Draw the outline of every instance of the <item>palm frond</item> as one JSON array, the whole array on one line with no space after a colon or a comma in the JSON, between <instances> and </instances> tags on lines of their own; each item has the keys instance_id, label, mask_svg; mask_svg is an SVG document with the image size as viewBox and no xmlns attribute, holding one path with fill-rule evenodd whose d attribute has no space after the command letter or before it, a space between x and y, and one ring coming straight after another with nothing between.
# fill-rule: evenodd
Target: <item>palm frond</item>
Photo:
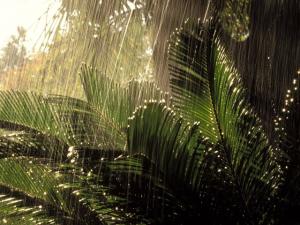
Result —
<instances>
[{"instance_id":1,"label":"palm frond","mask_svg":"<svg viewBox=\"0 0 300 225\"><path fill-rule=\"evenodd\" d=\"M167 94L159 89L154 82L148 81L141 81L133 80L128 82L127 84L123 85L97 70L97 69L83 65L81 69L81 80L86 98L88 103L97 109L103 114L110 117L114 121L126 127L127 120L137 105L141 104L145 100L153 100L151 99L159 100L167 98Z\"/></svg>"},{"instance_id":2,"label":"palm frond","mask_svg":"<svg viewBox=\"0 0 300 225\"><path fill-rule=\"evenodd\" d=\"M26 195L39 200L44 201L54 206L57 206L58 208L67 212L71 212L66 207L62 195L54 189L60 184L60 179L51 173L51 170L45 166L39 165L30 158L22 157L13 158L8 158L0 159L0 166L1 170L0 179L0 185L11 189L14 191L18 191L22 192Z\"/></svg>"},{"instance_id":3,"label":"palm frond","mask_svg":"<svg viewBox=\"0 0 300 225\"><path fill-rule=\"evenodd\" d=\"M128 169L131 173L140 174L144 177L147 176L152 182L154 187L164 190L165 196L174 194L185 201L191 202L187 205L196 203L188 199L192 196L199 197L207 191L205 186L214 180L213 175L210 177L206 176L209 171L212 175L218 168L218 162L210 162L213 146L209 143L207 138L201 137L199 133L199 123L197 122L192 125L186 125L181 118L177 116L173 110L163 103L155 102L151 102L143 106L138 107L129 121L128 136L128 150L130 155L140 155L144 156L150 161L146 164L142 160L142 166L139 166L134 163ZM191 211L189 215L201 213ZM189 207L185 208L183 206L184 210L190 209ZM119 165L118 169L123 170Z\"/></svg>"},{"instance_id":4,"label":"palm frond","mask_svg":"<svg viewBox=\"0 0 300 225\"><path fill-rule=\"evenodd\" d=\"M97 147L103 149L124 149L124 141L125 137L124 132L121 131L110 117L105 116L96 108L94 106L83 100L70 97L66 96L52 95L52 96L47 97L46 101L53 105L61 121L66 127L66 132L71 139L76 139L77 146L84 146Z\"/></svg>"},{"instance_id":5,"label":"palm frond","mask_svg":"<svg viewBox=\"0 0 300 225\"><path fill-rule=\"evenodd\" d=\"M35 149L37 146L35 142L34 143L34 138L24 132L12 131L14 132L8 132L4 131L0 136L0 158L3 158L8 157L13 155L13 156L18 153L22 154L22 152L26 152L29 149Z\"/></svg>"},{"instance_id":6,"label":"palm frond","mask_svg":"<svg viewBox=\"0 0 300 225\"><path fill-rule=\"evenodd\" d=\"M124 148L126 141L126 136L125 132L128 118L134 110L137 105L139 105L145 101L154 100L163 100L168 101L168 95L157 87L154 82L143 81L141 82L133 80L124 85L120 84L94 68L83 65L81 71L81 78L84 91L89 109L90 109L101 127L100 129L106 129L105 133L114 135L112 139L123 145Z\"/></svg>"},{"instance_id":7,"label":"palm frond","mask_svg":"<svg viewBox=\"0 0 300 225\"><path fill-rule=\"evenodd\" d=\"M265 207L267 199L274 196L280 182L280 169L276 161L276 152L271 148L262 128L260 121L247 102L245 92L242 87L240 78L236 70L226 54L224 49L216 36L214 27L210 25L202 25L186 26L180 29L171 40L169 52L172 96L177 110L191 122L199 121L199 128L202 138L208 138L217 153L214 158L222 158L218 171L224 171L225 177L221 178L232 184L232 190L241 203L240 209L250 222L263 217L260 210Z\"/></svg>"},{"instance_id":8,"label":"palm frond","mask_svg":"<svg viewBox=\"0 0 300 225\"><path fill-rule=\"evenodd\" d=\"M18 126L25 130L34 131L50 135L59 139L65 143L70 145L75 144L75 140L69 139L65 132L67 129L61 121L52 105L46 102L44 97L40 95L32 93L27 92L9 91L1 91L0 96L0 118L1 122L11 124L6 128L14 130Z\"/></svg>"},{"instance_id":9,"label":"palm frond","mask_svg":"<svg viewBox=\"0 0 300 225\"><path fill-rule=\"evenodd\" d=\"M42 164L43 159L37 159L22 157L0 159L0 167L1 171L0 178L0 188L1 192L5 191L12 196L19 196L19 200L14 200L14 197L0 196L0 216L7 221L12 221L21 219L26 220L33 212L42 224L43 215L45 220L53 221L50 224L54 222L52 217L56 217L58 222L69 224L106 224L125 223L129 221L137 221L140 219L137 213L133 211L131 212L127 210L128 201L125 197L111 193L112 188L103 184L102 175L96 174L91 170L87 173L81 168L73 164L67 164L61 163L58 165L47 166ZM10 209L10 204L15 204L12 211L8 212ZM6 205L1 206L1 198L3 197L3 204L10 203ZM46 213L40 209L47 209L48 214L42 214ZM83 215L77 213L79 210ZM24 215L20 218L22 211ZM23 199L24 204L20 204ZM35 222L34 217L31 222ZM49 162L46 158L44 161Z\"/></svg>"},{"instance_id":10,"label":"palm frond","mask_svg":"<svg viewBox=\"0 0 300 225\"><path fill-rule=\"evenodd\" d=\"M32 225L45 224L43 225L52 224L59 224L56 218L52 216L50 216L42 205L36 206L30 206L26 205L23 199L21 199L2 194L1 196L0 194L0 220L2 224L9 224L14 225L25 224Z\"/></svg>"},{"instance_id":11,"label":"palm frond","mask_svg":"<svg viewBox=\"0 0 300 225\"><path fill-rule=\"evenodd\" d=\"M58 190L63 193L70 193L71 197L69 198L67 203L75 212L80 211L84 216L81 215L81 221L89 221L89 224L98 224L100 220L104 224L151 224L151 218L146 215L142 204L135 202L131 195L126 190L120 187L120 180L113 174L109 171L107 166L113 161L112 157L113 155L111 150L107 151L95 150L94 158L91 154L82 158L78 158L70 164L61 164L57 170L59 173L67 178L59 185ZM83 149L73 149L75 155L78 154L89 154L91 150ZM101 159L97 154L97 153L101 155Z\"/></svg>"}]
</instances>

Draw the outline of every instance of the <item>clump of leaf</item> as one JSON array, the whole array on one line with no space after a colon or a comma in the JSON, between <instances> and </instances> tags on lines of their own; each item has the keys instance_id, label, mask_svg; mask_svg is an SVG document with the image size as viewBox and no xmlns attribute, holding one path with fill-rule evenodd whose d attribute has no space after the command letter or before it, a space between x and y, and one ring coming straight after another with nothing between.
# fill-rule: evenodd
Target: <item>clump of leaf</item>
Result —
<instances>
[{"instance_id":1,"label":"clump of leaf","mask_svg":"<svg viewBox=\"0 0 300 225\"><path fill-rule=\"evenodd\" d=\"M155 180L163 185L171 193L186 202L197 205L199 215L217 224L222 223L267 224L272 222L276 194L281 181L281 169L277 162L278 154L270 144L263 130L260 120L247 102L240 77L219 41L213 25L188 25L180 29L170 41L169 57L170 63L172 97L175 108L170 109L162 104L153 102L138 108L129 121L128 140L129 155L142 155L149 161L140 168L151 170L150 180ZM185 118L189 123L175 116L175 112Z\"/></svg>"}]
</instances>

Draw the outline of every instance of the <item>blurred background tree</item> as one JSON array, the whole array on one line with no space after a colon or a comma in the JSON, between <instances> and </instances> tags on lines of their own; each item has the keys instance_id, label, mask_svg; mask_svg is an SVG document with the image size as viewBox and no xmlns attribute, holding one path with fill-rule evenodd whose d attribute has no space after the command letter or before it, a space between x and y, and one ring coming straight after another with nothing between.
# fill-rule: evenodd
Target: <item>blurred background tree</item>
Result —
<instances>
[{"instance_id":1,"label":"blurred background tree","mask_svg":"<svg viewBox=\"0 0 300 225\"><path fill-rule=\"evenodd\" d=\"M22 66L25 62L27 55L27 51L24 43L26 39L26 32L25 28L21 27L17 27L17 33L16 35L12 35L10 39L6 45L2 50L2 52L0 60L0 68L1 72L7 71L7 70Z\"/></svg>"}]
</instances>

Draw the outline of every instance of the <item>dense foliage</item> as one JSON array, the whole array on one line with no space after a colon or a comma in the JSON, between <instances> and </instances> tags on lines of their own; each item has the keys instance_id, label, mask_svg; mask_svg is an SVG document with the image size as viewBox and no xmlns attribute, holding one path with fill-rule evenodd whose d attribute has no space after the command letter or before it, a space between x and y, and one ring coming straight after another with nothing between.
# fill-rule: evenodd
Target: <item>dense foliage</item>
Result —
<instances>
[{"instance_id":1,"label":"dense foliage","mask_svg":"<svg viewBox=\"0 0 300 225\"><path fill-rule=\"evenodd\" d=\"M291 115L298 110L296 94L297 80L293 82L295 92L288 91L288 98L284 108L273 120L277 123L274 137L271 141L265 132L263 124L249 102L239 74L219 38L220 21L216 19L202 23L187 22L169 38L168 59L170 93L160 90L152 80L133 79L129 81L118 79L117 75L109 75L85 64L81 66L80 83L83 88L83 99L60 95L44 95L32 92L0 91L0 122L1 126L0 147L0 221L5 224L211 224L284 224L286 209L294 210L300 207L292 198L298 199L299 179L297 150L299 145L296 137L288 136L285 130L299 130L289 123L287 112ZM108 72L117 72L117 62ZM72 6L63 0L65 9ZM232 10L228 3L223 10ZM122 63L127 62L125 54Z\"/></svg>"}]
</instances>

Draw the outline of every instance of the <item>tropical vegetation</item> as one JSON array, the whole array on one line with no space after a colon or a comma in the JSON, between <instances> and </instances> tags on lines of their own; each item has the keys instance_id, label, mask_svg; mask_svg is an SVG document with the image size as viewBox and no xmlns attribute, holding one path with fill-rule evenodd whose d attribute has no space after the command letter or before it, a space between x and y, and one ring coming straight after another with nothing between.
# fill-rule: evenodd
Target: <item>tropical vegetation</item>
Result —
<instances>
[{"instance_id":1,"label":"tropical vegetation","mask_svg":"<svg viewBox=\"0 0 300 225\"><path fill-rule=\"evenodd\" d=\"M223 44L221 37L223 31L241 30L222 23L232 6L228 3L224 5L222 13L213 18L200 21L187 20L169 39L168 52L169 92L162 90L154 80L132 75L124 79L118 74L120 65L128 63L125 53L113 52L112 59L116 56L120 61L102 71L85 64L71 65L80 69L81 98L68 95L9 90L0 92L0 221L5 224L208 224L285 224L287 209L296 210L300 205L292 199L298 197L299 190L298 153L299 144L297 137L288 136L286 130L297 130L288 120L299 107L297 95L298 81L294 79L292 89L288 90L283 109L274 116L275 125L274 138L270 139L261 120L250 103L240 75ZM79 5L81 1L70 5L63 1L65 8ZM232 35L240 40L246 37L246 32L242 32L242 36ZM113 50L115 46L108 46L104 54ZM103 59L92 59L100 66ZM121 74L126 73L131 65L126 66ZM84 46L79 51L87 51L88 47ZM137 62L138 72L143 70ZM122 40L129 45L131 40ZM77 30L75 22L71 28ZM79 52L75 61L79 60ZM138 58L143 61L148 59Z\"/></svg>"}]
</instances>

